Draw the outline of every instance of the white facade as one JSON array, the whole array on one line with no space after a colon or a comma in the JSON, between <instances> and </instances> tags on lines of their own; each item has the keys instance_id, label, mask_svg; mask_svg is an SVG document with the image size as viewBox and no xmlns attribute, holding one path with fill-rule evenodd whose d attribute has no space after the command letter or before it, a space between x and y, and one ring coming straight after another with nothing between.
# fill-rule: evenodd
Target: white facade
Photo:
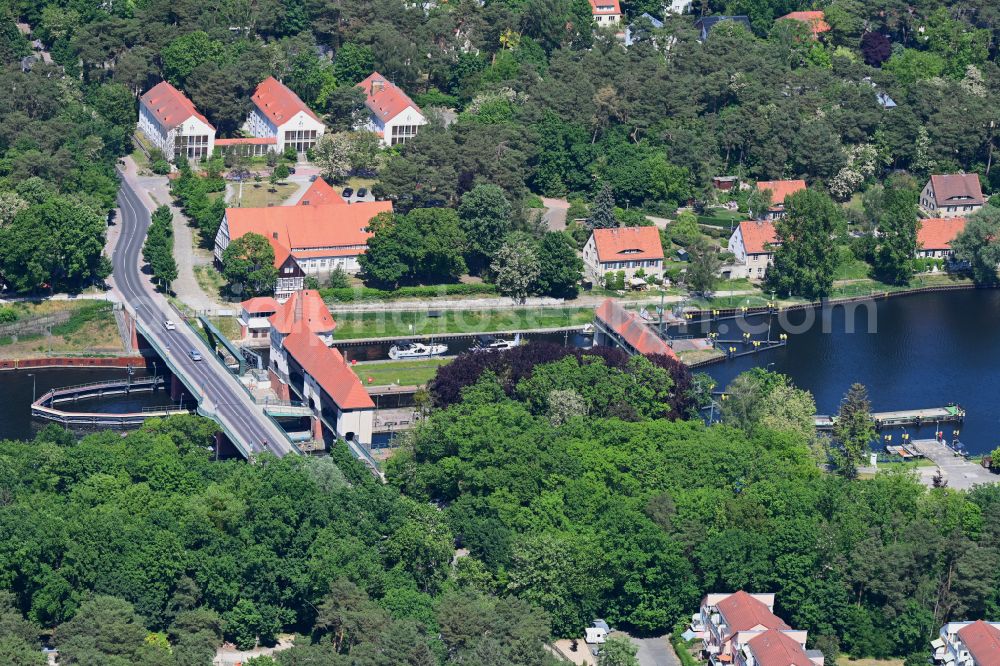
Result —
<instances>
[{"instance_id":1,"label":"white facade","mask_svg":"<svg viewBox=\"0 0 1000 666\"><path fill-rule=\"evenodd\" d=\"M284 151L286 147L290 145L295 147L297 152L301 153L313 147L325 131L325 125L304 112L300 111L287 121L277 126L258 108L254 106L249 114L244 127L245 131L256 137L265 138L275 138L277 143L272 146L279 153Z\"/></svg>"},{"instance_id":2,"label":"white facade","mask_svg":"<svg viewBox=\"0 0 1000 666\"><path fill-rule=\"evenodd\" d=\"M728 249L735 257L734 266L730 267L730 279L748 278L755 280L763 280L767 267L773 264L774 258L773 251L757 253L748 253L741 229L738 225L728 243Z\"/></svg>"},{"instance_id":3,"label":"white facade","mask_svg":"<svg viewBox=\"0 0 1000 666\"><path fill-rule=\"evenodd\" d=\"M193 114L173 127L164 126L145 105L141 103L137 127L155 147L162 151L167 160L175 161L179 158L198 159L210 157L214 149L215 129Z\"/></svg>"},{"instance_id":4,"label":"white facade","mask_svg":"<svg viewBox=\"0 0 1000 666\"><path fill-rule=\"evenodd\" d=\"M663 259L649 259L601 261L596 246L595 237L592 233L583 250L583 259L586 273L593 282L603 282L605 275L610 272L624 271L626 282L636 276L636 272L641 269L647 277L662 277L663 271Z\"/></svg>"},{"instance_id":5,"label":"white facade","mask_svg":"<svg viewBox=\"0 0 1000 666\"><path fill-rule=\"evenodd\" d=\"M416 136L419 127L427 124L426 118L411 105L393 117L383 122L375 113L369 112L367 121L363 129L379 134L383 145L388 146L404 143L408 139Z\"/></svg>"},{"instance_id":6,"label":"white facade","mask_svg":"<svg viewBox=\"0 0 1000 666\"><path fill-rule=\"evenodd\" d=\"M959 633L963 629L975 623L967 621L951 622L941 627L938 639L931 642L934 650L933 657L935 662L942 663L946 666L980 666ZM994 630L1000 630L1000 623L988 623Z\"/></svg>"},{"instance_id":7,"label":"white facade","mask_svg":"<svg viewBox=\"0 0 1000 666\"><path fill-rule=\"evenodd\" d=\"M679 14L683 14L688 12L693 4L693 0L670 0L665 6L665 8L668 13Z\"/></svg>"}]
</instances>

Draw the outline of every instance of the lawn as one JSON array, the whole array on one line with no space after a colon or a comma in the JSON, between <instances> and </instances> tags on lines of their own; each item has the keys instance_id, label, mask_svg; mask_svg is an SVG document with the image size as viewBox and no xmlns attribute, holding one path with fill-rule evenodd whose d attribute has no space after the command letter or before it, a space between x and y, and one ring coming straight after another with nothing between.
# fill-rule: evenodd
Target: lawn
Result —
<instances>
[{"instance_id":1,"label":"lawn","mask_svg":"<svg viewBox=\"0 0 1000 666\"><path fill-rule=\"evenodd\" d=\"M196 280L203 291L210 296L224 297L225 293L226 281L220 272L210 265L197 265L193 267Z\"/></svg>"},{"instance_id":2,"label":"lawn","mask_svg":"<svg viewBox=\"0 0 1000 666\"><path fill-rule=\"evenodd\" d=\"M840 245L837 249L839 256L839 262L834 275L834 281L843 280L864 279L869 277L870 267L865 261L856 258L849 248Z\"/></svg>"},{"instance_id":3,"label":"lawn","mask_svg":"<svg viewBox=\"0 0 1000 666\"><path fill-rule=\"evenodd\" d=\"M348 178L347 185L356 191L360 188L366 188L370 191L375 183L376 183L378 179L353 176ZM335 189L340 190L335 185Z\"/></svg>"},{"instance_id":4,"label":"lawn","mask_svg":"<svg viewBox=\"0 0 1000 666\"><path fill-rule=\"evenodd\" d=\"M296 183L280 183L274 186L275 191L271 193L272 185L266 181L259 183L250 182L243 185L242 202L241 207L248 208L263 208L272 205L280 205L299 188ZM235 203L239 195L239 187L237 183L233 188L234 192L231 203Z\"/></svg>"},{"instance_id":5,"label":"lawn","mask_svg":"<svg viewBox=\"0 0 1000 666\"><path fill-rule=\"evenodd\" d=\"M706 210L704 215L699 215L697 219L697 223L728 229L733 226L746 219L746 214L738 211L732 211L720 208Z\"/></svg>"},{"instance_id":6,"label":"lawn","mask_svg":"<svg viewBox=\"0 0 1000 666\"><path fill-rule=\"evenodd\" d=\"M408 361L375 362L359 363L352 368L364 384L378 386L394 384L401 386L422 386L435 376L438 368L450 362L451 359L443 359L439 358Z\"/></svg>"},{"instance_id":7,"label":"lawn","mask_svg":"<svg viewBox=\"0 0 1000 666\"><path fill-rule=\"evenodd\" d=\"M448 333L479 333L582 326L593 321L594 308L567 307L563 308L513 308L496 311L441 311L437 317L429 316L428 311L410 312L341 312L334 315L337 322L336 338L340 340L360 338L398 338L416 336L430 336Z\"/></svg>"}]
</instances>

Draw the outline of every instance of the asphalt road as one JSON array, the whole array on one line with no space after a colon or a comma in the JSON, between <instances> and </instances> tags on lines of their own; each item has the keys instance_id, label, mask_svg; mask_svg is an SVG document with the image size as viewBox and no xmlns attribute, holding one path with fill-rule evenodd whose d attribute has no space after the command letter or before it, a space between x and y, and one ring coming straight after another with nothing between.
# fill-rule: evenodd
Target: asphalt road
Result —
<instances>
[{"instance_id":1,"label":"asphalt road","mask_svg":"<svg viewBox=\"0 0 1000 666\"><path fill-rule=\"evenodd\" d=\"M155 292L150 282L140 269L141 250L150 222L150 213L130 182L123 176L119 196L121 234L112 258L114 284L125 300L134 310L144 329L167 354L172 365L187 379L187 383L199 388L199 401L205 410L214 414L243 447L256 453L267 450L281 457L292 450L287 438L250 398L230 372L213 358L214 352L178 318L163 296ZM196 362L189 355L190 350L198 350L204 359ZM176 330L167 330L164 325L165 320L174 320Z\"/></svg>"}]
</instances>

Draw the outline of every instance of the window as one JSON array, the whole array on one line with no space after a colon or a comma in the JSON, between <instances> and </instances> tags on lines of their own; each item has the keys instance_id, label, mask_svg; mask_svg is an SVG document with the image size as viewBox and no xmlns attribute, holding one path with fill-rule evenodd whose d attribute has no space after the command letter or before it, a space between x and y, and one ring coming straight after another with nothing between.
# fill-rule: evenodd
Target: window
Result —
<instances>
[{"instance_id":1,"label":"window","mask_svg":"<svg viewBox=\"0 0 1000 666\"><path fill-rule=\"evenodd\" d=\"M295 147L297 152L304 152L315 146L318 136L317 130L289 130L284 132L284 144L286 147L290 145Z\"/></svg>"},{"instance_id":2,"label":"window","mask_svg":"<svg viewBox=\"0 0 1000 666\"><path fill-rule=\"evenodd\" d=\"M395 145L400 143L404 143L408 139L416 136L419 125L399 125L392 127L390 142L390 145Z\"/></svg>"}]
</instances>

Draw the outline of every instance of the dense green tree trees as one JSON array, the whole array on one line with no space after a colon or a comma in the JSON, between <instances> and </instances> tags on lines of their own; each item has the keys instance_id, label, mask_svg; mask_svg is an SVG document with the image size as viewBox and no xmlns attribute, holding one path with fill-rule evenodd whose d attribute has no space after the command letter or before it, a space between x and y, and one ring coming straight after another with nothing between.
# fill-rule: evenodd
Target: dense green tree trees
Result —
<instances>
[{"instance_id":1,"label":"dense green tree trees","mask_svg":"<svg viewBox=\"0 0 1000 666\"><path fill-rule=\"evenodd\" d=\"M835 421L833 434L840 446L839 467L846 477L853 478L856 474L857 465L864 463L871 444L877 438L874 422L871 416L871 406L866 387L858 383L854 383L843 398Z\"/></svg>"},{"instance_id":2,"label":"dense green tree trees","mask_svg":"<svg viewBox=\"0 0 1000 666\"><path fill-rule=\"evenodd\" d=\"M163 286L165 290L169 291L171 282L177 278L178 274L177 264L173 256L173 228L172 213L168 206L163 205L158 207L151 216L151 222L143 248L143 258L150 267L154 278Z\"/></svg>"},{"instance_id":3,"label":"dense green tree trees","mask_svg":"<svg viewBox=\"0 0 1000 666\"><path fill-rule=\"evenodd\" d=\"M1000 264L1000 216L1000 209L992 206L986 206L972 215L969 219L966 227L952 244L956 258L961 261L968 262L975 280L980 284L995 284L998 280L997 271Z\"/></svg>"},{"instance_id":4,"label":"dense green tree trees","mask_svg":"<svg viewBox=\"0 0 1000 666\"><path fill-rule=\"evenodd\" d=\"M898 187L888 187L884 193L881 213L878 224L878 248L876 252L874 265L877 277L890 284L907 284L912 274L914 253L917 249L917 195L915 191Z\"/></svg>"},{"instance_id":5,"label":"dense green tree trees","mask_svg":"<svg viewBox=\"0 0 1000 666\"><path fill-rule=\"evenodd\" d=\"M367 250L360 260L365 275L378 283L395 286L404 281L432 284L453 281L468 270L463 257L467 242L458 215L452 209L427 208L411 210L408 214L381 214L369 225L375 235L369 240Z\"/></svg>"},{"instance_id":6,"label":"dense green tree trees","mask_svg":"<svg viewBox=\"0 0 1000 666\"><path fill-rule=\"evenodd\" d=\"M773 265L769 266L765 275L766 289L785 295L793 294L809 298L817 298L829 294L837 264L837 257L830 250L834 237L843 228L843 214L827 194L807 189L788 196L785 200L785 215L774 224L780 245L776 251Z\"/></svg>"},{"instance_id":7,"label":"dense green tree trees","mask_svg":"<svg viewBox=\"0 0 1000 666\"><path fill-rule=\"evenodd\" d=\"M458 213L468 244L470 267L481 269L486 267L500 248L504 239L511 230L511 221L512 207L502 189L493 184L479 184L463 195L458 209Z\"/></svg>"},{"instance_id":8,"label":"dense green tree trees","mask_svg":"<svg viewBox=\"0 0 1000 666\"><path fill-rule=\"evenodd\" d=\"M278 275L277 269L274 265L275 259L274 249L266 237L254 233L248 233L231 241L224 252L222 260L222 272L234 292L249 297L273 292Z\"/></svg>"}]
</instances>

